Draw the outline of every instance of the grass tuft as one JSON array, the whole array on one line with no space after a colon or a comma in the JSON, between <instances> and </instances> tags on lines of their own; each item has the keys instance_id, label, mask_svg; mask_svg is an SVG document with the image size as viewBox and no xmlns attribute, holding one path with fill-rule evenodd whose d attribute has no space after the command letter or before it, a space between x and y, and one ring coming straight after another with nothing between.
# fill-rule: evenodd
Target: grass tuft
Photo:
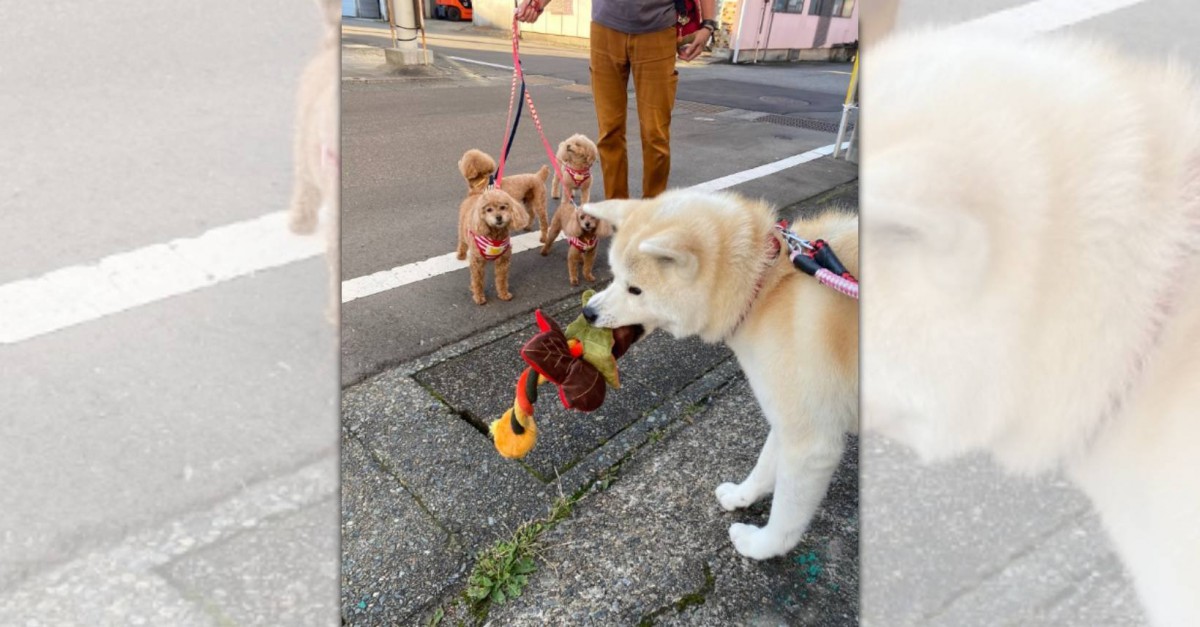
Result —
<instances>
[{"instance_id":1,"label":"grass tuft","mask_svg":"<svg viewBox=\"0 0 1200 627\"><path fill-rule=\"evenodd\" d=\"M466 597L471 603L473 613L480 618L486 617L488 608L492 603L503 604L510 599L519 597L529 583L529 576L537 570L536 558L539 547L539 536L569 516L575 499L561 498L554 503L548 516L541 520L527 522L518 527L511 538L500 541L479 554L474 567L468 578Z\"/></svg>"}]
</instances>

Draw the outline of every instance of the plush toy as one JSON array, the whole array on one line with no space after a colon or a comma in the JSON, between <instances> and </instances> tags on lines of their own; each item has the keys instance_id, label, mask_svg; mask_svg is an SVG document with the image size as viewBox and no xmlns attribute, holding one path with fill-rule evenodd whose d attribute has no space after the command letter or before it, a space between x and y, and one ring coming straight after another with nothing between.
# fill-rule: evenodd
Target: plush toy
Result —
<instances>
[{"instance_id":1,"label":"plush toy","mask_svg":"<svg viewBox=\"0 0 1200 627\"><path fill-rule=\"evenodd\" d=\"M621 387L616 361L643 333L641 326L629 326L612 329L591 326L582 314L563 331L556 322L537 310L535 316L540 332L528 341L519 352L528 365L518 379L514 405L499 419L493 422L489 428L498 452L506 458L523 458L536 444L537 427L533 417L533 405L537 400L538 385L549 381L557 387L560 400L565 408L588 412L598 409L604 401L607 386ZM595 292L590 290L583 294L582 302L585 307Z\"/></svg>"}]
</instances>

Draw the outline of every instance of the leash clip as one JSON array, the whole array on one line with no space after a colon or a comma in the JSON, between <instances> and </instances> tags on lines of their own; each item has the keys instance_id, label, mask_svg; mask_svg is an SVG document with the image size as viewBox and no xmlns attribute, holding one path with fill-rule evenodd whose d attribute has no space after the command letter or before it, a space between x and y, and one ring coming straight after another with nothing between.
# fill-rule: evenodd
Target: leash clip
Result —
<instances>
[{"instance_id":1,"label":"leash clip","mask_svg":"<svg viewBox=\"0 0 1200 627\"><path fill-rule=\"evenodd\" d=\"M815 251L815 247L809 241L799 237L794 233L787 229L788 224L786 220L781 220L775 227L782 235L787 242L790 248L793 252L800 248L808 251Z\"/></svg>"}]
</instances>

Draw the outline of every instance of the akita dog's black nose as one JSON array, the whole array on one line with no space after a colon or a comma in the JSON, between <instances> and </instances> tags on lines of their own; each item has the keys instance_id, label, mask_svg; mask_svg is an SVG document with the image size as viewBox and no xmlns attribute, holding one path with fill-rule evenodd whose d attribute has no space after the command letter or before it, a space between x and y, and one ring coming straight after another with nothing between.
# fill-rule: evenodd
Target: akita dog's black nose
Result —
<instances>
[{"instance_id":1,"label":"akita dog's black nose","mask_svg":"<svg viewBox=\"0 0 1200 627\"><path fill-rule=\"evenodd\" d=\"M582 312L585 319L589 324L594 324L598 317L598 313L594 309L590 307L585 307Z\"/></svg>"}]
</instances>

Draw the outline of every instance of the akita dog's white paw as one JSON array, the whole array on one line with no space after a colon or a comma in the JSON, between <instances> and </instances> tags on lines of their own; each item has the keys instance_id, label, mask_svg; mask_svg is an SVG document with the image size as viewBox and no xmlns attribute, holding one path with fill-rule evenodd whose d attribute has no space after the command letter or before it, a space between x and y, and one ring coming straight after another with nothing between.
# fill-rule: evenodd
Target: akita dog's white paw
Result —
<instances>
[{"instance_id":1,"label":"akita dog's white paw","mask_svg":"<svg viewBox=\"0 0 1200 627\"><path fill-rule=\"evenodd\" d=\"M715 493L718 501L722 508L728 511L732 511L749 506L753 501L750 497L747 491L743 490L739 484L727 482L721 484L716 488Z\"/></svg>"},{"instance_id":2,"label":"akita dog's white paw","mask_svg":"<svg viewBox=\"0 0 1200 627\"><path fill-rule=\"evenodd\" d=\"M756 526L739 523L734 523L729 530L729 536L735 548L741 555L757 560L764 560L786 553L788 548L783 546L782 539L774 537L769 531Z\"/></svg>"}]
</instances>

